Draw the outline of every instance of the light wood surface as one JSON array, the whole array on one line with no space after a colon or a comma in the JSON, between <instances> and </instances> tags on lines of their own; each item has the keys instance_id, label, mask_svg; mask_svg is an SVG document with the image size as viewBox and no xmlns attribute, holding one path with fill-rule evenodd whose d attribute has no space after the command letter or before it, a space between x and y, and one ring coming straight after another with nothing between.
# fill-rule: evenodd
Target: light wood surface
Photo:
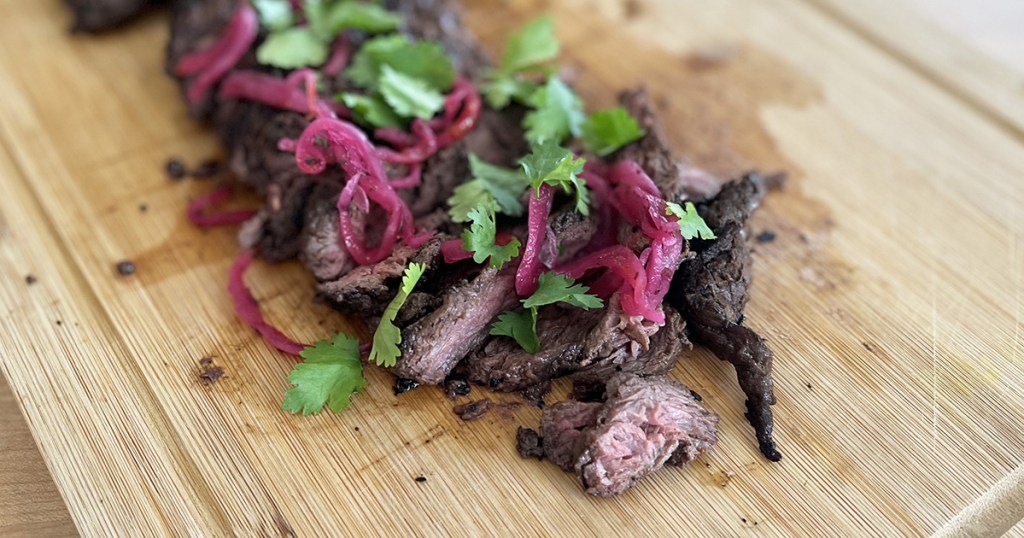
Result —
<instances>
[{"instance_id":1,"label":"light wood surface","mask_svg":"<svg viewBox=\"0 0 1024 538\"><path fill-rule=\"evenodd\" d=\"M16 400L5 379L0 379L0 464L0 535L7 538L52 537L76 536L74 525L62 499L42 460L33 440L31 433L18 410Z\"/></svg>"},{"instance_id":2,"label":"light wood surface","mask_svg":"<svg viewBox=\"0 0 1024 538\"><path fill-rule=\"evenodd\" d=\"M291 418L278 410L289 364L235 320L222 283L235 248L230 231L198 233L182 217L185 200L211 188L208 184L167 182L159 169L170 154L195 163L219 151L210 134L187 119L174 86L159 74L166 22L155 16L120 34L97 38L65 37L65 16L55 0L32 3L0 0L8 16L0 35L0 273L2 370L8 375L77 526L86 535L316 535L372 531L409 534L594 534L654 532L694 535L917 535L932 532L1024 460L1021 317L1024 306L1024 146L1004 126L816 7L800 2L560 2L552 5L581 89L594 106L609 103L615 90L643 82L661 102L671 138L697 162L726 173L756 164L794 172L789 190L771 197L755 226L777 231L777 241L759 247L749 324L765 332L776 349L782 464L770 465L757 456L730 369L697 349L676 371L723 419L722 443L707 458L684 470L662 472L619 500L591 500L553 466L518 460L511 443L516 424L536 421L534 409L461 424L437 390L422 390L395 399L384 374L370 373L370 387L343 416ZM314 340L344 327L336 315L310 302L310 281L296 264L254 269L250 281L272 317L300 339ZM469 21L493 49L510 24L545 8L543 2L485 0L469 4ZM228 375L215 385L200 382L198 360L211 355ZM119 278L112 266L125 258L136 261L138 274ZM28 272L40 280L26 287Z\"/></svg>"}]
</instances>

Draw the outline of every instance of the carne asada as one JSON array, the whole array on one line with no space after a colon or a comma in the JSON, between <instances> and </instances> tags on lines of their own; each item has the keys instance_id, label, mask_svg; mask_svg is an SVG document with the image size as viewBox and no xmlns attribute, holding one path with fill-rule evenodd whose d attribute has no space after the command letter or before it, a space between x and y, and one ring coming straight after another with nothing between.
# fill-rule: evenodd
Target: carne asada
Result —
<instances>
[{"instance_id":1,"label":"carne asada","mask_svg":"<svg viewBox=\"0 0 1024 538\"><path fill-rule=\"evenodd\" d=\"M538 433L523 428L516 436L524 456L541 456L576 474L589 494L616 495L665 464L682 465L715 445L717 420L685 387L663 377L691 345L687 335L735 366L762 453L770 460L781 459L773 441L771 352L762 338L741 324L750 284L750 256L744 224L763 196L764 184L755 174L724 186L709 174L672 156L644 90L624 92L617 107L587 114L582 101L553 67L560 48L549 17L530 22L509 38L501 63L491 64L447 0L387 0L381 3L352 0L177 0L173 2L166 71L180 82L192 116L210 121L227 149L226 168L265 201L258 211L211 212L208 208L230 197L230 187L221 187L189 204L188 215L199 227L241 223L241 252L229 274L229 291L240 317L280 350L304 358L290 374L284 409L305 414L344 409L365 385L363 362L389 368L396 376L395 394L423 385L447 385L452 396L469 392L466 381L503 392L522 392L539 406L553 379L570 376L579 397L546 407ZM342 333L307 347L266 322L241 277L256 257L272 262L298 258L316 278L318 296L338 310L376 326L370 343ZM145 1L97 2L139 7ZM459 408L468 418L480 405Z\"/></svg>"}]
</instances>

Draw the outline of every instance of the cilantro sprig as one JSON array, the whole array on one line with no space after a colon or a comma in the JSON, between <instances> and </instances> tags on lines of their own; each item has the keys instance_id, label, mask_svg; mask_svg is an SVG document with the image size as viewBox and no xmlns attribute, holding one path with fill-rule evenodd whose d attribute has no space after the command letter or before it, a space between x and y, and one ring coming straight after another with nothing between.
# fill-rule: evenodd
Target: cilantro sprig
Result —
<instances>
[{"instance_id":1,"label":"cilantro sprig","mask_svg":"<svg viewBox=\"0 0 1024 538\"><path fill-rule=\"evenodd\" d=\"M342 32L349 29L357 29L371 34L395 31L401 22L401 17L377 4L360 2L356 0L306 0L304 4L305 24L300 25L292 10L290 0L255 0L254 5L260 17L261 25L271 32L256 50L257 61L263 64L285 69L320 66L328 59L331 42Z\"/></svg>"},{"instance_id":2,"label":"cilantro sprig","mask_svg":"<svg viewBox=\"0 0 1024 538\"><path fill-rule=\"evenodd\" d=\"M470 221L469 212L475 208L482 205L509 216L518 217L523 215L525 209L519 199L522 193L530 184L522 169L510 169L490 164L480 159L474 154L469 154L469 162L472 179L457 186L448 200L452 221L461 223Z\"/></svg>"},{"instance_id":3,"label":"cilantro sprig","mask_svg":"<svg viewBox=\"0 0 1024 538\"><path fill-rule=\"evenodd\" d=\"M372 346L369 356L369 360L380 366L391 367L395 365L401 352L398 346L402 340L401 330L393 323L399 311L406 301L425 271L425 264L411 263L405 270L398 294L385 309L381 319L374 333Z\"/></svg>"},{"instance_id":4,"label":"cilantro sprig","mask_svg":"<svg viewBox=\"0 0 1024 538\"><path fill-rule=\"evenodd\" d=\"M678 220L681 234L684 239L689 240L696 238L707 240L715 239L716 237L714 233L698 213L693 203L689 202L685 202L685 209L678 204L671 202L667 202L666 215L671 216L675 216Z\"/></svg>"},{"instance_id":5,"label":"cilantro sprig","mask_svg":"<svg viewBox=\"0 0 1024 538\"><path fill-rule=\"evenodd\" d=\"M366 95L347 93L336 96L336 99L354 108L357 121L376 127L404 126L407 120L414 118L430 119L444 107L444 93L450 89L455 79L455 68L440 44L427 41L413 42L404 36L395 34L376 37L364 43L354 56L346 75L353 85L364 90Z\"/></svg>"},{"instance_id":6,"label":"cilantro sprig","mask_svg":"<svg viewBox=\"0 0 1024 538\"><path fill-rule=\"evenodd\" d=\"M495 213L493 207L485 205L481 205L469 211L468 216L472 224L462 232L463 248L468 252L472 252L474 262L479 263L489 260L490 267L499 269L507 262L519 255L521 244L517 238L504 245L497 245L496 240L496 226Z\"/></svg>"},{"instance_id":7,"label":"cilantro sprig","mask_svg":"<svg viewBox=\"0 0 1024 538\"><path fill-rule=\"evenodd\" d=\"M349 406L351 395L362 390L366 384L360 360L359 341L344 334L338 334L330 340L321 341L304 349L299 355L305 360L295 366L287 379L294 386L286 392L282 408L286 411L308 415L320 413L325 405L335 412L339 412Z\"/></svg>"},{"instance_id":8,"label":"cilantro sprig","mask_svg":"<svg viewBox=\"0 0 1024 538\"><path fill-rule=\"evenodd\" d=\"M541 185L546 184L563 189L566 193L575 194L576 198L576 210L584 215L589 215L589 194L585 180L578 176L583 170L585 159L581 158L576 158L572 152L551 140L547 140L533 148L532 153L522 158L520 162L532 189L538 194Z\"/></svg>"},{"instance_id":9,"label":"cilantro sprig","mask_svg":"<svg viewBox=\"0 0 1024 538\"><path fill-rule=\"evenodd\" d=\"M526 351L534 355L540 351L540 342L536 329L539 307L561 302L587 310L602 307L604 303L600 298L588 293L590 288L580 284L576 284L574 280L564 275L548 272L540 275L537 290L528 298L521 301L525 310L507 312L499 316L499 320L493 324L490 334L512 337Z\"/></svg>"},{"instance_id":10,"label":"cilantro sprig","mask_svg":"<svg viewBox=\"0 0 1024 538\"><path fill-rule=\"evenodd\" d=\"M534 109L526 114L523 121L527 141L534 145L547 141L562 143L566 138L579 136L586 117L581 98L556 76L550 76L545 86L537 89L529 99L529 103Z\"/></svg>"},{"instance_id":11,"label":"cilantro sprig","mask_svg":"<svg viewBox=\"0 0 1024 538\"><path fill-rule=\"evenodd\" d=\"M640 126L636 119L627 112L622 106L593 113L582 125L582 139L587 150L599 156L604 157L646 135L646 131Z\"/></svg>"}]
</instances>

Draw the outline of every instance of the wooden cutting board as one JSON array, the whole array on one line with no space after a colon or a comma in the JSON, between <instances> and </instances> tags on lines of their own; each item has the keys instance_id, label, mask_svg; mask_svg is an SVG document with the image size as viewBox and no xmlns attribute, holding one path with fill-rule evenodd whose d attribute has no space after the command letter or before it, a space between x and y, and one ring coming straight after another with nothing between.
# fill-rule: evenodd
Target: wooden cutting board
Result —
<instances>
[{"instance_id":1,"label":"wooden cutting board","mask_svg":"<svg viewBox=\"0 0 1024 538\"><path fill-rule=\"evenodd\" d=\"M731 368L698 348L683 358L673 375L697 390L722 418L721 444L686 469L662 471L619 499L593 499L553 465L518 459L513 446L516 425L535 425L540 412L531 408L463 424L439 390L423 389L395 398L386 373L369 371L369 389L341 416L292 417L279 410L291 359L273 351L234 317L223 283L236 249L232 230L197 231L184 218L183 205L214 186L207 181L168 182L161 168L170 155L194 164L220 154L212 134L188 119L175 86L161 72L167 20L158 12L120 33L97 37L67 36L68 17L57 0L0 2L0 286L0 360L78 528L86 535L525 535L918 535L931 532L1024 460L1024 354L1020 335L1024 302L1024 138L1017 115L970 104L986 90L943 83L829 14L831 0L502 1L467 1L467 21L493 52L514 24L547 9L557 17L570 71L591 107L607 105L621 88L644 83L654 95L672 141L695 162L727 176L754 166L791 171L788 189L770 196L753 227L776 232L776 241L756 245L756 281L746 320L769 338L776 352L778 438L786 459L770 465L757 452ZM255 267L248 279L271 319L299 339L313 341L348 327L339 316L312 301L312 283L298 263ZM227 374L212 385L200 377L204 357ZM133 260L138 272L125 278L114 270L120 260Z\"/></svg>"}]
</instances>

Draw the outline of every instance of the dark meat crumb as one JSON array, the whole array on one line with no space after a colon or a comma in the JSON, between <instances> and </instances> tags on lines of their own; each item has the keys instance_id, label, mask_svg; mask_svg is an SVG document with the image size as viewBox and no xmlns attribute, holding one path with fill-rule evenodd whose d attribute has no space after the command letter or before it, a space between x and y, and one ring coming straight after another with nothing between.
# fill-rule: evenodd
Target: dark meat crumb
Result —
<instances>
[{"instance_id":1,"label":"dark meat crumb","mask_svg":"<svg viewBox=\"0 0 1024 538\"><path fill-rule=\"evenodd\" d=\"M354 431L358 431L356 432L360 431L360 429L357 425L357 427L354 427Z\"/></svg>"},{"instance_id":2,"label":"dark meat crumb","mask_svg":"<svg viewBox=\"0 0 1024 538\"><path fill-rule=\"evenodd\" d=\"M209 179L220 173L224 167L223 163L212 159L203 162L195 169L191 172L191 176L195 179Z\"/></svg>"},{"instance_id":3,"label":"dark meat crumb","mask_svg":"<svg viewBox=\"0 0 1024 538\"><path fill-rule=\"evenodd\" d=\"M811 383L807 383L806 386L808 390L809 388L809 390L813 388Z\"/></svg>"},{"instance_id":4,"label":"dark meat crumb","mask_svg":"<svg viewBox=\"0 0 1024 538\"><path fill-rule=\"evenodd\" d=\"M476 420L493 410L509 412L518 408L522 405L517 402L497 403L485 398L457 406L453 408L453 412L460 418L465 421L471 421Z\"/></svg>"},{"instance_id":5,"label":"dark meat crumb","mask_svg":"<svg viewBox=\"0 0 1024 538\"><path fill-rule=\"evenodd\" d=\"M187 174L187 169L180 159L176 158L171 158L166 162L165 169L167 176L173 181L178 181L185 178Z\"/></svg>"},{"instance_id":6,"label":"dark meat crumb","mask_svg":"<svg viewBox=\"0 0 1024 538\"><path fill-rule=\"evenodd\" d=\"M417 476L414 480L418 483L423 483L427 482L428 479L424 476Z\"/></svg>"},{"instance_id":7,"label":"dark meat crumb","mask_svg":"<svg viewBox=\"0 0 1024 538\"><path fill-rule=\"evenodd\" d=\"M29 274L25 276L25 281L27 285L32 285L38 282L37 278L34 275L30 274Z\"/></svg>"},{"instance_id":8,"label":"dark meat crumb","mask_svg":"<svg viewBox=\"0 0 1024 538\"><path fill-rule=\"evenodd\" d=\"M777 236L775 232L770 230L764 230L758 234L755 238L758 243L762 244L769 243L775 240Z\"/></svg>"},{"instance_id":9,"label":"dark meat crumb","mask_svg":"<svg viewBox=\"0 0 1024 538\"><path fill-rule=\"evenodd\" d=\"M519 427L516 434L516 444L517 450L523 458L532 458L543 459L544 455L543 444L543 440L535 430L529 428Z\"/></svg>"},{"instance_id":10,"label":"dark meat crumb","mask_svg":"<svg viewBox=\"0 0 1024 538\"><path fill-rule=\"evenodd\" d=\"M56 325L61 326L63 324L62 320L57 320L55 321Z\"/></svg>"},{"instance_id":11,"label":"dark meat crumb","mask_svg":"<svg viewBox=\"0 0 1024 538\"><path fill-rule=\"evenodd\" d=\"M551 385L549 381L548 382L540 383L523 390L520 394L527 404L540 409L543 409L545 405L544 398L550 391Z\"/></svg>"},{"instance_id":12,"label":"dark meat crumb","mask_svg":"<svg viewBox=\"0 0 1024 538\"><path fill-rule=\"evenodd\" d=\"M445 382L445 389L446 395L449 399L453 400L461 396L466 396L470 394L471 390L471 386L465 378L450 376Z\"/></svg>"},{"instance_id":13,"label":"dark meat crumb","mask_svg":"<svg viewBox=\"0 0 1024 538\"><path fill-rule=\"evenodd\" d=\"M215 383L224 376L224 371L221 367L213 366L213 361L212 357L205 357L198 362L201 368L199 376L204 383L211 384Z\"/></svg>"},{"instance_id":14,"label":"dark meat crumb","mask_svg":"<svg viewBox=\"0 0 1024 538\"><path fill-rule=\"evenodd\" d=\"M134 263L128 260L125 260L117 263L116 268L117 272L122 276L129 276L135 273L136 267Z\"/></svg>"},{"instance_id":15,"label":"dark meat crumb","mask_svg":"<svg viewBox=\"0 0 1024 538\"><path fill-rule=\"evenodd\" d=\"M139 211L143 213L149 212L148 211L148 205L146 204L140 204L138 207Z\"/></svg>"},{"instance_id":16,"label":"dark meat crumb","mask_svg":"<svg viewBox=\"0 0 1024 538\"><path fill-rule=\"evenodd\" d=\"M746 524L748 522L746 518L741 518L742 523Z\"/></svg>"},{"instance_id":17,"label":"dark meat crumb","mask_svg":"<svg viewBox=\"0 0 1024 538\"><path fill-rule=\"evenodd\" d=\"M701 395L695 391L691 389L689 391L691 395L694 399L695 400L699 402L703 401L703 399Z\"/></svg>"},{"instance_id":18,"label":"dark meat crumb","mask_svg":"<svg viewBox=\"0 0 1024 538\"><path fill-rule=\"evenodd\" d=\"M415 388L419 385L416 381L410 379L402 378L397 378L393 388L394 395L399 395L409 391Z\"/></svg>"}]
</instances>

